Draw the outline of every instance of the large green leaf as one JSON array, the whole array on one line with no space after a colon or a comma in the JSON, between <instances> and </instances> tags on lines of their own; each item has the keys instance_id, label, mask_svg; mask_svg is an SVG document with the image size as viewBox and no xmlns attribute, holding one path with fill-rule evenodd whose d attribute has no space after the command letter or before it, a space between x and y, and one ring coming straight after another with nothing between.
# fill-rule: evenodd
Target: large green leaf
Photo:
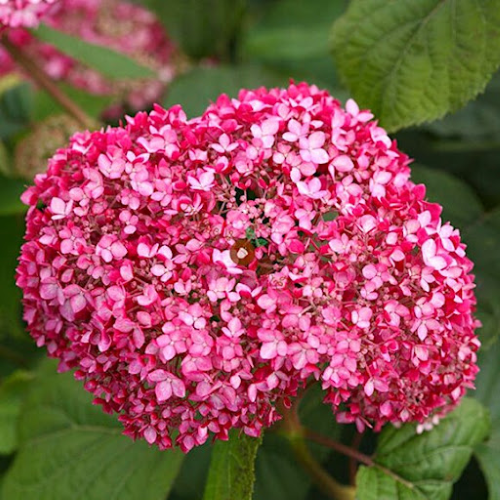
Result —
<instances>
[{"instance_id":1,"label":"large green leaf","mask_svg":"<svg viewBox=\"0 0 500 500\"><path fill-rule=\"evenodd\" d=\"M487 442L479 444L475 449L475 455L479 463L488 485L489 493L489 500L500 500L500 399L498 396L500 393L500 341L497 335L495 335L493 344L482 349L479 354L479 365L481 368L476 381L477 389L473 395L491 410L492 418L492 434ZM483 328L487 328L486 324Z\"/></svg>"},{"instance_id":2,"label":"large green leaf","mask_svg":"<svg viewBox=\"0 0 500 500\"><path fill-rule=\"evenodd\" d=\"M484 345L479 352L479 356L478 363L481 369L476 378L476 390L472 395L490 410L493 420L500 420L500 400L499 396L500 392L500 340L497 336L490 345Z\"/></svg>"},{"instance_id":3,"label":"large green leaf","mask_svg":"<svg viewBox=\"0 0 500 500\"><path fill-rule=\"evenodd\" d=\"M75 88L61 82L59 85L68 96L78 105L85 110L88 115L94 118L99 118L102 112L113 102L114 98L112 95L96 95L90 94L80 89ZM34 96L33 113L33 120L37 122L47 118L52 115L67 112L59 103L54 100L52 96L45 91L40 89Z\"/></svg>"},{"instance_id":4,"label":"large green leaf","mask_svg":"<svg viewBox=\"0 0 500 500\"><path fill-rule=\"evenodd\" d=\"M155 72L145 66L142 65L125 55L103 46L90 43L85 41L80 38L60 32L45 25L41 25L33 34L38 38L54 46L62 52L72 57L81 63L96 70L108 78L113 79L135 79L146 78L155 76Z\"/></svg>"},{"instance_id":5,"label":"large green leaf","mask_svg":"<svg viewBox=\"0 0 500 500\"><path fill-rule=\"evenodd\" d=\"M56 374L54 363L47 363L41 371L24 404L20 420L20 448L13 465L6 475L2 490L4 497L10 500L25 500L29 498L40 500L99 500L115 498L122 500L164 500L170 489L183 459L183 454L177 451L161 451L151 448L143 441L135 443L121 434L122 429L116 420L91 404L92 397L68 374Z\"/></svg>"},{"instance_id":6,"label":"large green leaf","mask_svg":"<svg viewBox=\"0 0 500 500\"><path fill-rule=\"evenodd\" d=\"M246 6L246 0L145 0L144 4L156 13L167 29L170 36L177 42L187 55L197 59L209 56L214 56L227 61L232 57L233 46L239 33L239 29L243 20Z\"/></svg>"},{"instance_id":7,"label":"large green leaf","mask_svg":"<svg viewBox=\"0 0 500 500\"><path fill-rule=\"evenodd\" d=\"M207 479L210 466L211 456L213 449L213 444L209 441L203 445L193 448L186 456L181 469L175 481L169 500L202 500L203 496L203 490Z\"/></svg>"},{"instance_id":8,"label":"large green leaf","mask_svg":"<svg viewBox=\"0 0 500 500\"><path fill-rule=\"evenodd\" d=\"M310 57L314 57L327 51L328 43L328 38L322 30L316 30L313 32L305 29L301 26L290 26L267 31L261 31L254 34L247 40L245 50L251 55L256 55L265 60L279 59L292 60L306 60Z\"/></svg>"},{"instance_id":9,"label":"large green leaf","mask_svg":"<svg viewBox=\"0 0 500 500\"><path fill-rule=\"evenodd\" d=\"M4 75L0 77L0 96L5 92L10 89L16 87L21 81L21 77L17 74L13 72Z\"/></svg>"},{"instance_id":10,"label":"large green leaf","mask_svg":"<svg viewBox=\"0 0 500 500\"><path fill-rule=\"evenodd\" d=\"M430 131L440 137L448 139L460 139L455 142L448 142L444 144L436 143L437 147L441 148L446 147L450 148L453 143L456 148L471 149L488 144L500 146L500 73L497 72L487 86L485 92L456 112L446 116L441 120L426 125L425 129Z\"/></svg>"},{"instance_id":11,"label":"large green leaf","mask_svg":"<svg viewBox=\"0 0 500 500\"><path fill-rule=\"evenodd\" d=\"M0 454L9 454L16 450L18 442L17 433L17 420L20 412L22 399L28 388L33 376L29 372L23 371L16 371L0 384Z\"/></svg>"},{"instance_id":12,"label":"large green leaf","mask_svg":"<svg viewBox=\"0 0 500 500\"><path fill-rule=\"evenodd\" d=\"M311 479L296 461L285 438L272 433L265 434L263 445L259 449L256 464L256 478L255 489L253 500L304 500L306 497L311 486Z\"/></svg>"},{"instance_id":13,"label":"large green leaf","mask_svg":"<svg viewBox=\"0 0 500 500\"><path fill-rule=\"evenodd\" d=\"M3 174L9 174L10 172L11 167L9 155L5 146L3 142L0 139L0 175Z\"/></svg>"},{"instance_id":14,"label":"large green leaf","mask_svg":"<svg viewBox=\"0 0 500 500\"><path fill-rule=\"evenodd\" d=\"M19 214L26 212L27 206L22 203L20 199L21 194L26 190L26 183L22 181L5 177L0 174L0 216Z\"/></svg>"},{"instance_id":15,"label":"large green leaf","mask_svg":"<svg viewBox=\"0 0 500 500\"><path fill-rule=\"evenodd\" d=\"M287 84L287 78L280 76L261 67L252 65L236 66L221 66L212 67L198 67L174 80L171 84L164 104L168 107L175 104L181 104L189 118L201 114L211 102L215 101L220 94L225 93L232 97L237 97L240 88L256 88L262 86L278 86Z\"/></svg>"},{"instance_id":16,"label":"large green leaf","mask_svg":"<svg viewBox=\"0 0 500 500\"><path fill-rule=\"evenodd\" d=\"M441 117L446 113L459 108L482 91L494 72L500 64L500 0L352 0L346 14L335 23L332 34L332 49L340 72L353 95L363 107L370 107L388 130L393 130Z\"/></svg>"},{"instance_id":17,"label":"large green leaf","mask_svg":"<svg viewBox=\"0 0 500 500\"><path fill-rule=\"evenodd\" d=\"M256 61L272 66L272 68L297 81L304 80L330 90L338 98L344 99L345 93L339 87L335 67L332 63L328 46L328 40L331 23L343 13L347 4L347 0L311 0L307 2L300 0L279 0L281 1L265 2L253 16L254 22L250 24L249 29L244 32L240 52L241 57L245 60Z\"/></svg>"},{"instance_id":18,"label":"large green leaf","mask_svg":"<svg viewBox=\"0 0 500 500\"><path fill-rule=\"evenodd\" d=\"M429 497L417 490L408 488L403 484L394 480L393 478L376 468L361 466L357 474L356 480L358 500L431 500L438 500L438 497Z\"/></svg>"},{"instance_id":19,"label":"large green leaf","mask_svg":"<svg viewBox=\"0 0 500 500\"><path fill-rule=\"evenodd\" d=\"M493 431L487 443L480 444L475 449L475 455L479 463L485 477L488 486L489 496L489 500L500 500L500 418L498 418L492 422Z\"/></svg>"},{"instance_id":20,"label":"large green leaf","mask_svg":"<svg viewBox=\"0 0 500 500\"><path fill-rule=\"evenodd\" d=\"M485 440L490 428L489 412L476 400L465 398L457 409L441 421L437 427L420 435L416 433L414 424L405 425L401 428L386 427L379 439L375 459L377 466L360 468L357 478L357 492L359 500L446 500L451 496L453 482L457 480L470 459L473 447Z\"/></svg>"},{"instance_id":21,"label":"large green leaf","mask_svg":"<svg viewBox=\"0 0 500 500\"><path fill-rule=\"evenodd\" d=\"M251 500L255 480L254 465L258 448L262 440L244 435L239 436L233 432L227 442L217 441L214 447L209 474L203 500Z\"/></svg>"},{"instance_id":22,"label":"large green leaf","mask_svg":"<svg viewBox=\"0 0 500 500\"><path fill-rule=\"evenodd\" d=\"M246 35L243 49L246 55L272 61L293 60L301 60L307 63L312 58L328 55L328 40L331 23L343 13L347 4L346 0L314 0L307 2L300 0L282 0L278 2L270 2L260 18L251 28ZM330 62L330 67L334 66Z\"/></svg>"},{"instance_id":23,"label":"large green leaf","mask_svg":"<svg viewBox=\"0 0 500 500\"><path fill-rule=\"evenodd\" d=\"M4 91L0 93L0 140L8 139L21 131L29 124L32 108L32 97L33 91L31 85L27 83L21 83L21 84L9 87Z\"/></svg>"},{"instance_id":24,"label":"large green leaf","mask_svg":"<svg viewBox=\"0 0 500 500\"><path fill-rule=\"evenodd\" d=\"M19 248L22 242L24 231L24 221L22 216L0 216L0 252L0 334L16 334L20 335L22 331L21 320L20 300L21 296L20 290L15 285L15 271L17 264L17 260L19 253Z\"/></svg>"},{"instance_id":25,"label":"large green leaf","mask_svg":"<svg viewBox=\"0 0 500 500\"><path fill-rule=\"evenodd\" d=\"M500 243L500 207L480 217L474 224L468 227L464 233L464 237L468 245L468 255L473 261L475 265L474 271L476 275L477 291L480 307L486 307L494 312L500 312L500 259L498 259L498 250ZM494 315L498 318L498 314Z\"/></svg>"}]
</instances>

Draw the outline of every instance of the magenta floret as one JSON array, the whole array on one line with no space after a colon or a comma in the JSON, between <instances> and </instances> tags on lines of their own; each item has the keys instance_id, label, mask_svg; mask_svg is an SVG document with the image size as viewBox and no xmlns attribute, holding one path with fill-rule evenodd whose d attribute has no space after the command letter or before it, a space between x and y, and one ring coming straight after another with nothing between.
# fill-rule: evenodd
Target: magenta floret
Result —
<instances>
[{"instance_id":1,"label":"magenta floret","mask_svg":"<svg viewBox=\"0 0 500 500\"><path fill-rule=\"evenodd\" d=\"M32 28L38 26L40 20L51 8L58 0L0 0L0 28L7 27L16 28L21 27Z\"/></svg>"}]
</instances>

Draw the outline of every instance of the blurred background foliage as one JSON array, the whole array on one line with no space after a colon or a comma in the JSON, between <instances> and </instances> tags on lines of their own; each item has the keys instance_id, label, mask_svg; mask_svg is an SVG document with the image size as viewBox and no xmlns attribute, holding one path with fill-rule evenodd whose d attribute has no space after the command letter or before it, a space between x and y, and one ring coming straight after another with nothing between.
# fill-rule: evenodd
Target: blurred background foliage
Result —
<instances>
[{"instance_id":1,"label":"blurred background foliage","mask_svg":"<svg viewBox=\"0 0 500 500\"><path fill-rule=\"evenodd\" d=\"M54 375L54 364L42 361L46 354L38 351L23 329L19 292L14 285L14 272L23 234L25 209L18 198L36 171L43 171L46 160L79 127L49 95L37 86L20 70L0 76L0 470L7 474L1 500L33 499L46 500L121 498L151 500L167 498L171 500L202 500L212 449L208 444L189 453L185 458L148 449L144 443L131 447L113 421L89 404L91 399L69 375ZM482 343L477 391L469 394L490 408L494 428L490 440L476 448L475 456L453 491L452 499L500 499L500 258L500 74L495 74L482 94L459 110L439 120L405 128L393 134L402 150L415 159L412 178L427 185L428 198L444 205L444 218L460 228L477 275L478 315L484 325L479 332ZM348 0L136 0L156 14L177 48L174 76L164 89L160 103L165 106L181 103L190 118L197 115L222 92L235 97L241 87L286 86L290 79L305 80L326 89L342 101L352 95L341 79L330 50L330 34L333 22L345 13ZM267 433L257 455L254 500L320 500L325 498L294 460L284 440L277 434ZM104 52L45 26L39 36L100 72L115 73L130 81L152 72L113 51ZM336 425L328 407L321 404L319 395L311 390L300 409L304 422L319 432L349 444L357 437L353 427ZM95 120L116 125L119 116L105 112L116 102L110 95L94 95L63 81L62 89ZM345 459L323 447L311 446L313 453L338 480L349 483L349 465ZM359 446L367 454L373 451L377 437L367 433ZM82 430L93 425L93 435ZM119 478L125 472L131 480Z\"/></svg>"}]
</instances>

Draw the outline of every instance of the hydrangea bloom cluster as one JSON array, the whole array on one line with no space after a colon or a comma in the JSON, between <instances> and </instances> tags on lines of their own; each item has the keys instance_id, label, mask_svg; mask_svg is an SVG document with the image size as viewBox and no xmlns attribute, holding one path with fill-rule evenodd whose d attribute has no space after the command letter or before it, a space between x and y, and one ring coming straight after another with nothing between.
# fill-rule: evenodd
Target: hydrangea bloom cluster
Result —
<instances>
[{"instance_id":1,"label":"hydrangea bloom cluster","mask_svg":"<svg viewBox=\"0 0 500 500\"><path fill-rule=\"evenodd\" d=\"M278 401L286 406L309 381L319 380L339 421L379 427L387 422L425 421L451 409L473 383L477 370L472 265L465 255L458 231L440 219L441 206L425 201L425 187L410 182L409 160L368 113L349 100L345 110L327 93L304 83L284 89L241 91L237 100L222 96L201 117L188 121L180 107L137 114L122 127L76 134L66 149L59 150L22 198L29 206L26 238L18 269L18 284L24 291L25 320L38 344L46 346L50 355L59 358L61 370L73 368L106 411L118 413L128 435L168 449L174 440L185 451L205 442L210 433L224 440L230 428L238 427L253 436L279 418Z\"/></svg>"},{"instance_id":2,"label":"hydrangea bloom cluster","mask_svg":"<svg viewBox=\"0 0 500 500\"><path fill-rule=\"evenodd\" d=\"M26 29L12 29L7 34L10 41L20 47L36 60L43 64L44 69L53 79L66 81L72 85L94 94L115 96L126 103L131 109L138 110L149 106L160 97L166 85L175 75L175 49L173 44L166 36L162 26L153 13L140 6L120 0L58 0L49 14L45 15L44 22L57 30L79 37L85 41L113 49L129 56L157 73L157 78L145 81L141 80L110 81L96 71L82 65L70 57L62 53L54 47L37 39ZM15 64L0 46L0 74L6 74L15 70Z\"/></svg>"},{"instance_id":3,"label":"hydrangea bloom cluster","mask_svg":"<svg viewBox=\"0 0 500 500\"><path fill-rule=\"evenodd\" d=\"M37 26L40 20L51 8L51 6L59 0L0 0L0 30L4 27L13 27L11 28L23 27L32 28Z\"/></svg>"}]
</instances>

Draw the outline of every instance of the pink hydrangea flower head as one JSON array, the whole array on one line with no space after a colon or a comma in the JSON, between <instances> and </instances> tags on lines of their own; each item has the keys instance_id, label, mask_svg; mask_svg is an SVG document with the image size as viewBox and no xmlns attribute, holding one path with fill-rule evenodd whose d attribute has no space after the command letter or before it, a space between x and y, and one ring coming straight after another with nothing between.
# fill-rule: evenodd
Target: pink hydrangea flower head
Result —
<instances>
[{"instance_id":1,"label":"pink hydrangea flower head","mask_svg":"<svg viewBox=\"0 0 500 500\"><path fill-rule=\"evenodd\" d=\"M57 3L60 0L0 0L0 31L6 27L16 28L20 27L31 28L38 26L40 19L51 9L53 4Z\"/></svg>"},{"instance_id":2,"label":"pink hydrangea flower head","mask_svg":"<svg viewBox=\"0 0 500 500\"><path fill-rule=\"evenodd\" d=\"M410 181L409 161L368 113L349 100L345 109L326 92L304 83L281 89L242 90L237 100L222 95L201 117L188 121L180 107L137 114L122 127L75 135L67 148L58 151L22 198L28 205L26 241L21 252L17 283L24 290L24 317L34 338L59 360L61 370L73 368L106 411L118 413L128 435L168 448L175 442L185 451L206 441L210 434L224 440L230 428L237 427L254 436L278 419L277 402L288 403L308 381L319 380L339 421L380 428L386 422L426 421L453 408L473 381L477 372L472 265L466 256L458 231L440 220L440 206L425 201L425 188Z\"/></svg>"},{"instance_id":3,"label":"pink hydrangea flower head","mask_svg":"<svg viewBox=\"0 0 500 500\"><path fill-rule=\"evenodd\" d=\"M91 43L104 46L124 54L151 69L157 74L156 78L133 80L109 80L95 70L84 66L47 43L42 42L25 29L10 30L8 34L10 41L20 47L33 58L42 63L45 70L53 79L65 81L92 94L115 96L133 110L138 110L149 106L161 97L166 85L175 76L176 68L174 62L176 50L172 42L168 39L162 26L153 13L142 7L122 0L57 0L52 9L44 17L43 21L53 28ZM1 75L11 71L16 67L5 51L0 47Z\"/></svg>"}]
</instances>

